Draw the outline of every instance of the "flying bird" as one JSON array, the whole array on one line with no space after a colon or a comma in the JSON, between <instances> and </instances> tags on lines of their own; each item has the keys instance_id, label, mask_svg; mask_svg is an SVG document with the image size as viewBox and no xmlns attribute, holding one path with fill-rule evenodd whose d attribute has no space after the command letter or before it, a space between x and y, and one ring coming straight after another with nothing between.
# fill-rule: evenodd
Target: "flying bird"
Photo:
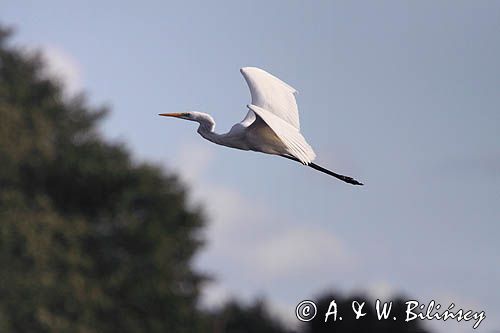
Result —
<instances>
[{"instance_id":1,"label":"flying bird","mask_svg":"<svg viewBox=\"0 0 500 333\"><path fill-rule=\"evenodd\" d=\"M284 157L303 164L353 185L364 185L351 177L335 173L312 162L317 155L300 132L300 127L298 109L295 97L297 91L292 87L276 77L259 68L253 67L245 67L240 70L250 89L252 102L247 106L249 111L242 121L232 126L231 130L224 134L215 133L215 120L208 114L200 112L161 113L160 116L174 117L197 122L199 126L197 132L204 138L216 144L238 149L255 151Z\"/></svg>"}]
</instances>

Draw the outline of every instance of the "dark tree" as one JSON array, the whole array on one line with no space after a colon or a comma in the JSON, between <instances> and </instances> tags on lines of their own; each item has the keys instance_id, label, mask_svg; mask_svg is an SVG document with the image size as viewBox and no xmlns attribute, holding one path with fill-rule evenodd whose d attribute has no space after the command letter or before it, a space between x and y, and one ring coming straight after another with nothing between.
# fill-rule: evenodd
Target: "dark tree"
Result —
<instances>
[{"instance_id":1,"label":"dark tree","mask_svg":"<svg viewBox=\"0 0 500 333\"><path fill-rule=\"evenodd\" d=\"M268 308L263 301L257 301L252 304L245 306L234 301L230 301L211 315L211 322L212 332L217 333L293 333L272 316Z\"/></svg>"},{"instance_id":2,"label":"dark tree","mask_svg":"<svg viewBox=\"0 0 500 333\"><path fill-rule=\"evenodd\" d=\"M159 168L146 164L134 163L125 147L104 141L96 129L106 110L89 107L82 96L69 100L64 97L58 83L43 76L40 57L27 55L9 44L7 29L0 30L0 332L192 332L201 330L196 304L201 276L192 270L190 260L201 244L197 235L202 223L199 213L187 208L185 190L173 176L164 174Z\"/></svg>"}]
</instances>

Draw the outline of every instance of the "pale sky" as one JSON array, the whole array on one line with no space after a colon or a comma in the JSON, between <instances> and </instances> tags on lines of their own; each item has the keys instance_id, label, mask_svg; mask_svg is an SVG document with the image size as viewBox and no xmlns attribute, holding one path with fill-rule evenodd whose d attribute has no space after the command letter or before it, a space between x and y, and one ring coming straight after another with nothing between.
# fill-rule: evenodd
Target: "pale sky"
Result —
<instances>
[{"instance_id":1,"label":"pale sky","mask_svg":"<svg viewBox=\"0 0 500 333\"><path fill-rule=\"evenodd\" d=\"M246 300L265 295L275 312L294 325L294 308L302 299L309 299L330 288L346 293L361 290L390 299L390 294L401 293L426 303L434 299L446 307L452 301L460 308L486 312L486 318L476 332L496 332L500 330L498 287L500 280L500 1L237 1L209 2L37 1L0 1L0 21L18 28L14 41L20 45L43 48L53 71L69 84L68 95L84 89L93 105L110 105L113 111L101 128L106 137L126 143L138 159L153 161L181 174L192 193L192 201L204 206L209 220L206 232L207 246L196 259L195 267L214 276L217 282L204 291L204 303L211 305L231 296ZM211 113L217 122L217 130L222 133L244 117L251 96L238 68L246 66L262 67L296 88L303 133L318 154L317 163L365 182L365 187L354 187L287 160L263 154L231 150L211 144L198 136L194 123L157 117L157 113L193 110ZM470 332L472 323L431 322L429 326L439 332Z\"/></svg>"}]
</instances>

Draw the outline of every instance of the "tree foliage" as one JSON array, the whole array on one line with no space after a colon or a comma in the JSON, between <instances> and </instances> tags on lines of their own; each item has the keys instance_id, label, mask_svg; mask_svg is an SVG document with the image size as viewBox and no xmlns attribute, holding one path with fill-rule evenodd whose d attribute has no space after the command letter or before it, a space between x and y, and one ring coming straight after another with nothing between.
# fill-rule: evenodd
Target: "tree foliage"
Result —
<instances>
[{"instance_id":1,"label":"tree foliage","mask_svg":"<svg viewBox=\"0 0 500 333\"><path fill-rule=\"evenodd\" d=\"M8 44L8 30L0 28L0 309L0 332L142 332L146 331L191 332L198 330L196 302L202 277L191 269L190 262L201 243L197 235L203 221L199 213L186 207L186 192L176 178L151 165L134 163L125 147L104 141L96 130L106 110L89 107L84 97L65 98L58 83L44 76L40 56L30 56Z\"/></svg>"},{"instance_id":2,"label":"tree foliage","mask_svg":"<svg viewBox=\"0 0 500 333\"><path fill-rule=\"evenodd\" d=\"M241 304L235 301L229 301L222 307L211 314L210 319L212 331L216 333L293 333L283 325L280 321L273 317L271 312L263 300L255 300L252 304L246 305Z\"/></svg>"}]
</instances>

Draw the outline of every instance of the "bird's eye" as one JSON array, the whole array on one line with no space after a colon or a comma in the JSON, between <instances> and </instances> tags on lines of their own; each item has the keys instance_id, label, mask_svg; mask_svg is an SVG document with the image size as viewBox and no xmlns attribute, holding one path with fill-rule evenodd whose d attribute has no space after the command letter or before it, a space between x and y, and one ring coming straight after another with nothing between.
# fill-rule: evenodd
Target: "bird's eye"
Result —
<instances>
[{"instance_id":1,"label":"bird's eye","mask_svg":"<svg viewBox=\"0 0 500 333\"><path fill-rule=\"evenodd\" d=\"M183 113L182 116L188 118L190 118L192 116L188 113Z\"/></svg>"}]
</instances>

